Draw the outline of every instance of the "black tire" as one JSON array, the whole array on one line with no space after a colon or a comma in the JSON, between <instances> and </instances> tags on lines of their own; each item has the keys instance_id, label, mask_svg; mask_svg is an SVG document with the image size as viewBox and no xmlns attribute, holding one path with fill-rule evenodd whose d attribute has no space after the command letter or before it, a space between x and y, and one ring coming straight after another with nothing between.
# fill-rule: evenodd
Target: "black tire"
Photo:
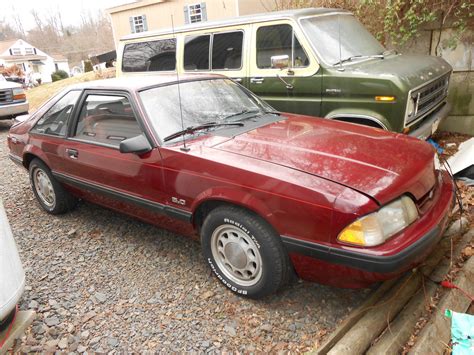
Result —
<instances>
[{"instance_id":1,"label":"black tire","mask_svg":"<svg viewBox=\"0 0 474 355\"><path fill-rule=\"evenodd\" d=\"M274 293L287 284L292 270L288 255L283 246L280 238L267 222L252 212L234 206L225 206L214 209L206 216L201 231L201 241L204 258L218 279L233 292L239 295L255 299L259 299Z\"/></svg>"},{"instance_id":2,"label":"black tire","mask_svg":"<svg viewBox=\"0 0 474 355\"><path fill-rule=\"evenodd\" d=\"M13 309L11 313L10 313L2 320L0 320L0 332L6 329L10 325L14 318L16 313L16 309L17 308Z\"/></svg>"},{"instance_id":3,"label":"black tire","mask_svg":"<svg viewBox=\"0 0 474 355\"><path fill-rule=\"evenodd\" d=\"M49 213L55 215L65 213L73 209L76 205L78 200L61 186L62 185L55 179L50 170L40 159L33 159L29 166L29 173L31 186L36 198L44 210ZM49 204L45 198L40 196L41 192L38 191L42 189L37 184L38 179L34 176L40 176L47 181L46 176L49 180L51 190L54 195L54 201L53 198Z\"/></svg>"}]
</instances>

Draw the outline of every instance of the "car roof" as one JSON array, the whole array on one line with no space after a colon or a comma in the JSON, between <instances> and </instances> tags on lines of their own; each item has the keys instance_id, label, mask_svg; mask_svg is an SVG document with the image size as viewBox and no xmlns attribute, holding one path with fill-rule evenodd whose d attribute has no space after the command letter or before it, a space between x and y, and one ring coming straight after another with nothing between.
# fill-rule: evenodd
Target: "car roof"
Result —
<instances>
[{"instance_id":1,"label":"car roof","mask_svg":"<svg viewBox=\"0 0 474 355\"><path fill-rule=\"evenodd\" d=\"M86 82L71 85L67 90L80 89L92 89L115 90L138 91L147 88L167 84L178 83L178 76L175 74L156 74L150 73L150 75L146 75L114 78L110 79L105 79ZM216 74L187 74L183 75L179 75L179 81L202 80L213 79L220 78L218 79L226 78L225 76Z\"/></svg>"},{"instance_id":2,"label":"car roof","mask_svg":"<svg viewBox=\"0 0 474 355\"><path fill-rule=\"evenodd\" d=\"M121 38L120 41L143 38L173 33L178 33L197 30L244 24L283 19L290 19L297 20L302 17L335 14L351 14L349 11L335 8L308 8L304 9L277 11L241 16L233 18L195 23L177 27L173 29L169 28L165 29L150 31L127 35Z\"/></svg>"}]
</instances>

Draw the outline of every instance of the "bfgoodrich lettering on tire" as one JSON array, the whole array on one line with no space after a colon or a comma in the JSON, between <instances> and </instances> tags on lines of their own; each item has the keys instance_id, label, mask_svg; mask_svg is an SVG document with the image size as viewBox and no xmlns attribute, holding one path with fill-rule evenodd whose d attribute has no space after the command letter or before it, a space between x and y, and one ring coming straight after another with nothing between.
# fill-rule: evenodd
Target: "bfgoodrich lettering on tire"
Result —
<instances>
[{"instance_id":1,"label":"bfgoodrich lettering on tire","mask_svg":"<svg viewBox=\"0 0 474 355\"><path fill-rule=\"evenodd\" d=\"M287 283L288 279L289 261L288 256L282 245L279 237L275 232L263 219L251 212L237 207L227 206L214 209L205 218L201 231L201 238L203 253L207 262L216 276L224 285L237 294L252 298L261 298L275 292Z\"/></svg>"}]
</instances>

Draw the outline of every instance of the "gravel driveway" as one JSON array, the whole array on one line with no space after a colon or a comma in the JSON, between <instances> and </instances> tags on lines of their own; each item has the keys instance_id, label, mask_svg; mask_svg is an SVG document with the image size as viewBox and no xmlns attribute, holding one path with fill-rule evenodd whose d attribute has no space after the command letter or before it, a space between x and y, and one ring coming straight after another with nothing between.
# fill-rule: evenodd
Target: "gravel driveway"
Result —
<instances>
[{"instance_id":1,"label":"gravel driveway","mask_svg":"<svg viewBox=\"0 0 474 355\"><path fill-rule=\"evenodd\" d=\"M225 289L211 274L202 257L198 243L97 206L82 202L74 212L61 216L51 216L41 210L31 191L26 171L13 164L7 157L6 137L10 123L0 120L0 196L3 200L20 252L27 275L27 286L20 305L21 309L36 309L37 318L15 349L23 352L36 351L146 351L276 351L281 350L304 351L311 348L351 310L367 297L369 290L345 290L298 281L281 293L263 301L253 301L240 298Z\"/></svg>"}]
</instances>

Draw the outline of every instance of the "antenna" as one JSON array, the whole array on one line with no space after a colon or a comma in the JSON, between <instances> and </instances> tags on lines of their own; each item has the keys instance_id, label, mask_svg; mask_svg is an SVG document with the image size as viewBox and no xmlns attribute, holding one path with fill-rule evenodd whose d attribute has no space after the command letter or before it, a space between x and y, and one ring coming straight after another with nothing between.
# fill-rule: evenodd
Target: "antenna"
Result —
<instances>
[{"instance_id":1,"label":"antenna","mask_svg":"<svg viewBox=\"0 0 474 355\"><path fill-rule=\"evenodd\" d=\"M339 53L339 71L344 71L344 69L342 65L342 54L341 37L340 19L340 14L337 15L338 31L338 35Z\"/></svg>"},{"instance_id":2,"label":"antenna","mask_svg":"<svg viewBox=\"0 0 474 355\"><path fill-rule=\"evenodd\" d=\"M177 56L177 39L175 34L173 14L171 14L172 33L175 40L175 66L177 83L180 114L180 118L183 132L185 130L183 117L182 106L180 87L180 82L178 65ZM187 147L185 138L185 134L183 134L182 137L183 143L183 147L180 148L180 150L186 152L190 151L190 148Z\"/></svg>"}]
</instances>

